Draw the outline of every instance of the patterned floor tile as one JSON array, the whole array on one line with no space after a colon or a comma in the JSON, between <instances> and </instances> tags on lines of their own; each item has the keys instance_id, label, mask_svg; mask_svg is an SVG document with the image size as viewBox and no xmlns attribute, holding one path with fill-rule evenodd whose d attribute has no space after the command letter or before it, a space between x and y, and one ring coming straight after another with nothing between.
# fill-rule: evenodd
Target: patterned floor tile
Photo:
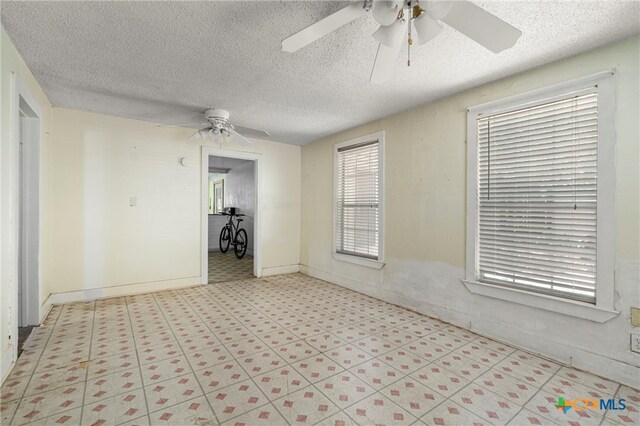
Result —
<instances>
[{"instance_id":1,"label":"patterned floor tile","mask_svg":"<svg viewBox=\"0 0 640 426\"><path fill-rule=\"evenodd\" d=\"M151 414L150 417L150 423L153 425L165 425L169 426L174 425L217 425L218 421L206 398L202 396L200 396L170 407L164 408Z\"/></svg>"},{"instance_id":2,"label":"patterned floor tile","mask_svg":"<svg viewBox=\"0 0 640 426\"><path fill-rule=\"evenodd\" d=\"M381 361L377 359L373 359L364 363L347 370L376 389L380 389L387 386L396 381L404 377L404 374Z\"/></svg>"},{"instance_id":3,"label":"patterned floor tile","mask_svg":"<svg viewBox=\"0 0 640 426\"><path fill-rule=\"evenodd\" d=\"M411 414L416 417L420 417L437 406L447 398L434 391L409 377L405 377L380 391L381 393Z\"/></svg>"},{"instance_id":4,"label":"patterned floor tile","mask_svg":"<svg viewBox=\"0 0 640 426\"><path fill-rule=\"evenodd\" d=\"M218 390L208 394L206 396L217 417L220 422L224 422L230 419L267 404L269 401L256 385L250 379Z\"/></svg>"},{"instance_id":5,"label":"patterned floor tile","mask_svg":"<svg viewBox=\"0 0 640 426\"><path fill-rule=\"evenodd\" d=\"M115 396L112 396L94 403L85 405L82 410L82 423L88 425L116 425L136 419L147 414L147 405L145 399L144 393L142 389L138 389Z\"/></svg>"},{"instance_id":6,"label":"patterned floor tile","mask_svg":"<svg viewBox=\"0 0 640 426\"><path fill-rule=\"evenodd\" d=\"M400 347L377 357L377 358L381 360L405 374L408 374L421 368L428 364L429 362L414 353L404 349L404 347Z\"/></svg>"},{"instance_id":7,"label":"patterned floor tile","mask_svg":"<svg viewBox=\"0 0 640 426\"><path fill-rule=\"evenodd\" d=\"M135 368L134 369L126 370L100 377L88 380L86 384L84 404L89 404L124 393L129 392L142 387L143 384L139 369Z\"/></svg>"},{"instance_id":8,"label":"patterned floor tile","mask_svg":"<svg viewBox=\"0 0 640 426\"><path fill-rule=\"evenodd\" d=\"M70 410L58 413L42 419L37 420L29 425L48 426L73 425L79 425L81 417L82 409L80 408L76 408Z\"/></svg>"},{"instance_id":9,"label":"patterned floor tile","mask_svg":"<svg viewBox=\"0 0 640 426\"><path fill-rule=\"evenodd\" d=\"M269 404L248 412L223 423L223 425L236 426L261 426L286 425L287 423L278 411L270 404Z\"/></svg>"},{"instance_id":10,"label":"patterned floor tile","mask_svg":"<svg viewBox=\"0 0 640 426\"><path fill-rule=\"evenodd\" d=\"M212 366L195 372L196 377L205 393L213 391L217 389L231 385L240 381L247 380L249 376L236 361L229 361Z\"/></svg>"},{"instance_id":11,"label":"patterned floor tile","mask_svg":"<svg viewBox=\"0 0 640 426\"><path fill-rule=\"evenodd\" d=\"M150 414L154 412L202 395L202 391L194 374L186 374L186 375L174 378L161 382L152 384L144 388L148 407Z\"/></svg>"},{"instance_id":12,"label":"patterned floor tile","mask_svg":"<svg viewBox=\"0 0 640 426\"><path fill-rule=\"evenodd\" d=\"M150 384L160 382L193 372L185 356L181 355L174 358L171 358L160 361L147 364L141 367L141 373L145 386Z\"/></svg>"},{"instance_id":13,"label":"patterned floor tile","mask_svg":"<svg viewBox=\"0 0 640 426\"><path fill-rule=\"evenodd\" d=\"M416 418L384 396L378 393L364 399L345 409L345 412L360 425L408 425L415 422Z\"/></svg>"},{"instance_id":14,"label":"patterned floor tile","mask_svg":"<svg viewBox=\"0 0 640 426\"><path fill-rule=\"evenodd\" d=\"M568 399L573 399L579 397L601 399L607 399L613 396L603 392L601 392L583 385L575 381L556 374L542 386L542 389L557 396L562 396Z\"/></svg>"},{"instance_id":15,"label":"patterned floor tile","mask_svg":"<svg viewBox=\"0 0 640 426\"><path fill-rule=\"evenodd\" d=\"M352 419L344 412L340 412L333 415L315 424L318 426L354 426L358 424Z\"/></svg>"},{"instance_id":16,"label":"patterned floor tile","mask_svg":"<svg viewBox=\"0 0 640 426\"><path fill-rule=\"evenodd\" d=\"M270 400L274 400L297 391L309 385L309 381L307 380L291 366L288 365L283 367L264 373L253 378L254 382L262 391L265 396Z\"/></svg>"},{"instance_id":17,"label":"patterned floor tile","mask_svg":"<svg viewBox=\"0 0 640 426\"><path fill-rule=\"evenodd\" d=\"M559 375L596 390L601 393L611 395L611 396L615 395L620 385L617 383L597 376L592 374L568 367L563 367L556 373Z\"/></svg>"},{"instance_id":18,"label":"patterned floor tile","mask_svg":"<svg viewBox=\"0 0 640 426\"><path fill-rule=\"evenodd\" d=\"M557 424L550 420L538 415L533 412L526 409L522 409L508 424L511 426L532 426L553 425Z\"/></svg>"},{"instance_id":19,"label":"patterned floor tile","mask_svg":"<svg viewBox=\"0 0 640 426\"><path fill-rule=\"evenodd\" d=\"M22 399L15 413L12 424L20 425L51 416L59 413L63 411L67 411L81 406L84 393L85 385L84 381L67 386L35 395Z\"/></svg>"},{"instance_id":20,"label":"patterned floor tile","mask_svg":"<svg viewBox=\"0 0 640 426\"><path fill-rule=\"evenodd\" d=\"M229 361L233 359L232 355L225 349L223 345L218 345L206 348L185 354L185 356L194 371L209 367L224 362Z\"/></svg>"},{"instance_id":21,"label":"patterned floor tile","mask_svg":"<svg viewBox=\"0 0 640 426\"><path fill-rule=\"evenodd\" d=\"M352 342L350 343L360 349L374 356L377 356L383 354L392 350L399 346L396 344L377 336L372 335Z\"/></svg>"},{"instance_id":22,"label":"patterned floor tile","mask_svg":"<svg viewBox=\"0 0 640 426\"><path fill-rule=\"evenodd\" d=\"M249 338L238 340L230 343L226 343L225 346L230 353L235 357L242 357L268 349L264 342L259 339L255 337L249 337Z\"/></svg>"},{"instance_id":23,"label":"patterned floor tile","mask_svg":"<svg viewBox=\"0 0 640 426\"><path fill-rule=\"evenodd\" d=\"M246 372L252 377L275 369L286 365L285 361L277 355L275 351L268 349L268 350L260 352L237 359L237 361Z\"/></svg>"},{"instance_id":24,"label":"patterned floor tile","mask_svg":"<svg viewBox=\"0 0 640 426\"><path fill-rule=\"evenodd\" d=\"M315 383L340 372L344 370L341 366L322 354L316 355L293 364L294 368L310 382Z\"/></svg>"},{"instance_id":25,"label":"patterned floor tile","mask_svg":"<svg viewBox=\"0 0 640 426\"><path fill-rule=\"evenodd\" d=\"M473 380L492 368L489 365L481 363L453 352L447 355L446 355L434 362L434 364L447 369L469 380Z\"/></svg>"},{"instance_id":26,"label":"patterned floor tile","mask_svg":"<svg viewBox=\"0 0 640 426\"><path fill-rule=\"evenodd\" d=\"M485 388L474 383L472 383L451 397L452 401L488 421L493 424L506 424L515 416L522 407L489 391Z\"/></svg>"},{"instance_id":27,"label":"patterned floor tile","mask_svg":"<svg viewBox=\"0 0 640 426\"><path fill-rule=\"evenodd\" d=\"M350 344L347 344L324 352L324 354L345 368L349 368L360 364L373 358L372 356Z\"/></svg>"},{"instance_id":28,"label":"patterned floor tile","mask_svg":"<svg viewBox=\"0 0 640 426\"><path fill-rule=\"evenodd\" d=\"M368 396L375 393L375 389L365 383L354 375L347 371L345 371L318 382L315 386L334 403L339 407L343 409Z\"/></svg>"},{"instance_id":29,"label":"patterned floor tile","mask_svg":"<svg viewBox=\"0 0 640 426\"><path fill-rule=\"evenodd\" d=\"M419 382L445 396L449 397L467 385L470 381L446 369L434 364L431 364L410 374L411 377Z\"/></svg>"},{"instance_id":30,"label":"patterned floor tile","mask_svg":"<svg viewBox=\"0 0 640 426\"><path fill-rule=\"evenodd\" d=\"M513 358L509 357L494 366L493 369L509 375L533 386L540 387L546 383L553 375L554 373L550 371L529 363Z\"/></svg>"},{"instance_id":31,"label":"patterned floor tile","mask_svg":"<svg viewBox=\"0 0 640 426\"><path fill-rule=\"evenodd\" d=\"M312 386L309 386L294 393L274 401L272 403L288 423L292 425L315 424L332 415L340 411L334 404L317 389Z\"/></svg>"},{"instance_id":32,"label":"patterned floor tile","mask_svg":"<svg viewBox=\"0 0 640 426\"><path fill-rule=\"evenodd\" d=\"M289 331L294 334L297 338L302 339L309 338L307 337L315 336L319 334L326 333L326 329L322 327L315 322L304 322L306 323L297 324L289 328Z\"/></svg>"},{"instance_id":33,"label":"patterned floor tile","mask_svg":"<svg viewBox=\"0 0 640 426\"><path fill-rule=\"evenodd\" d=\"M603 424L606 424L610 422L615 423L622 425L636 425L640 424L640 411L637 406L636 406L627 402L625 410L608 410L605 415Z\"/></svg>"},{"instance_id":34,"label":"patterned floor tile","mask_svg":"<svg viewBox=\"0 0 640 426\"><path fill-rule=\"evenodd\" d=\"M269 347L273 348L294 342L300 340L295 334L285 329L281 328L274 331L271 331L264 333L258 335L259 339L265 343Z\"/></svg>"},{"instance_id":35,"label":"patterned floor tile","mask_svg":"<svg viewBox=\"0 0 640 426\"><path fill-rule=\"evenodd\" d=\"M325 352L331 349L347 344L348 342L338 337L331 333L326 332L320 334L305 338L304 341L315 348L321 352Z\"/></svg>"},{"instance_id":36,"label":"patterned floor tile","mask_svg":"<svg viewBox=\"0 0 640 426\"><path fill-rule=\"evenodd\" d=\"M474 382L500 396L520 405L524 405L539 389L539 388L518 380L508 375L496 370L491 370L477 378Z\"/></svg>"},{"instance_id":37,"label":"patterned floor tile","mask_svg":"<svg viewBox=\"0 0 640 426\"><path fill-rule=\"evenodd\" d=\"M490 426L490 423L468 410L450 400L446 400L446 401L425 415L420 419L422 423L427 425L448 426L459 426L463 425L484 426Z\"/></svg>"},{"instance_id":38,"label":"patterned floor tile","mask_svg":"<svg viewBox=\"0 0 640 426\"><path fill-rule=\"evenodd\" d=\"M3 399L0 403L0 424L9 425L18 407L20 400L6 401Z\"/></svg>"},{"instance_id":39,"label":"patterned floor tile","mask_svg":"<svg viewBox=\"0 0 640 426\"><path fill-rule=\"evenodd\" d=\"M89 365L87 378L89 379L102 376L133 368L138 366L138 360L135 352L124 353L115 355L100 359L92 360L88 362Z\"/></svg>"},{"instance_id":40,"label":"patterned floor tile","mask_svg":"<svg viewBox=\"0 0 640 426\"><path fill-rule=\"evenodd\" d=\"M247 254L242 259L238 259L232 251L225 253L218 251L208 251L208 283L222 282L251 277L253 276L253 257Z\"/></svg>"},{"instance_id":41,"label":"patterned floor tile","mask_svg":"<svg viewBox=\"0 0 640 426\"><path fill-rule=\"evenodd\" d=\"M595 425L599 425L602 421L602 417L598 412L589 410L580 410L582 411L570 410L565 413L562 409L558 409L556 405L558 401L558 397L541 389L524 407L535 414L560 425L580 426Z\"/></svg>"},{"instance_id":42,"label":"patterned floor tile","mask_svg":"<svg viewBox=\"0 0 640 426\"><path fill-rule=\"evenodd\" d=\"M320 354L318 350L312 346L306 343L302 339L294 342L275 348L276 353L288 363L292 363L303 360L315 355Z\"/></svg>"}]
</instances>

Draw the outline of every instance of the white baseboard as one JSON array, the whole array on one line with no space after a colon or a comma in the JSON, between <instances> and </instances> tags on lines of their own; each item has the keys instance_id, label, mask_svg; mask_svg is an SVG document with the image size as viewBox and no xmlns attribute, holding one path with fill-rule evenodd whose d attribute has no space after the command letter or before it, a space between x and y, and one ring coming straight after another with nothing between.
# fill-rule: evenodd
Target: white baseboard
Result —
<instances>
[{"instance_id":1,"label":"white baseboard","mask_svg":"<svg viewBox=\"0 0 640 426\"><path fill-rule=\"evenodd\" d=\"M284 274L296 273L300 271L300 264L293 264L291 265L287 265L272 267L262 268L262 277L277 275Z\"/></svg>"},{"instance_id":2,"label":"white baseboard","mask_svg":"<svg viewBox=\"0 0 640 426\"><path fill-rule=\"evenodd\" d=\"M9 344L2 353L0 364L1 377L0 384L3 383L8 376L12 369L14 364L13 355L15 349L13 345Z\"/></svg>"},{"instance_id":3,"label":"white baseboard","mask_svg":"<svg viewBox=\"0 0 640 426\"><path fill-rule=\"evenodd\" d=\"M123 285L117 286L58 293L53 293L49 296L48 300L51 305L58 304L81 301L89 301L104 298L126 296L165 290L196 286L200 286L201 277L192 277L152 282Z\"/></svg>"},{"instance_id":4,"label":"white baseboard","mask_svg":"<svg viewBox=\"0 0 640 426\"><path fill-rule=\"evenodd\" d=\"M51 293L46 299L44 303L41 305L40 309L40 313L39 324L43 324L44 321L50 312L53 305L51 301Z\"/></svg>"},{"instance_id":5,"label":"white baseboard","mask_svg":"<svg viewBox=\"0 0 640 426\"><path fill-rule=\"evenodd\" d=\"M502 328L498 334L489 320L476 318L471 322L463 322L459 320L463 317L452 310L445 310L434 307L428 311L409 306L401 300L399 295L390 290L385 290L367 283L342 276L310 266L300 264L300 272L302 273L378 299L414 311L433 317L471 331L480 335L545 358L608 378L638 389L638 367L597 354L582 350L576 353L576 348L571 346L517 329L509 328Z\"/></svg>"}]
</instances>

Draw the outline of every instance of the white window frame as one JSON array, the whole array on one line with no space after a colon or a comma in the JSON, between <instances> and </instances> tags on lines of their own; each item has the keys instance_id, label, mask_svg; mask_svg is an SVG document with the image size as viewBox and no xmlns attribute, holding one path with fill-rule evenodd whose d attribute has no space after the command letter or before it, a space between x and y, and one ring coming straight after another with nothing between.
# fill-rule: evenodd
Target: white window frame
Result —
<instances>
[{"instance_id":1,"label":"white window frame","mask_svg":"<svg viewBox=\"0 0 640 426\"><path fill-rule=\"evenodd\" d=\"M335 144L333 150L334 154L333 171L333 231L332 252L334 259L376 269L381 269L384 265L384 160L384 147L385 131L377 132ZM362 143L373 141L378 140L379 158L379 198L378 213L379 217L378 242L378 260L372 259L359 256L340 253L336 252L337 234L337 210L338 178L337 174L338 166L338 150L345 147Z\"/></svg>"},{"instance_id":2,"label":"white window frame","mask_svg":"<svg viewBox=\"0 0 640 426\"><path fill-rule=\"evenodd\" d=\"M620 313L614 310L614 271L615 249L614 233L615 133L615 70L607 70L595 74L469 108L467 116L467 233L465 286L473 293L598 322L608 321ZM592 304L558 297L484 283L477 281L478 265L478 225L477 221L478 207L477 193L478 183L478 149L477 118L481 115L492 115L545 103L564 97L568 93L588 88L598 86L598 118L597 199L596 290L596 304Z\"/></svg>"}]
</instances>

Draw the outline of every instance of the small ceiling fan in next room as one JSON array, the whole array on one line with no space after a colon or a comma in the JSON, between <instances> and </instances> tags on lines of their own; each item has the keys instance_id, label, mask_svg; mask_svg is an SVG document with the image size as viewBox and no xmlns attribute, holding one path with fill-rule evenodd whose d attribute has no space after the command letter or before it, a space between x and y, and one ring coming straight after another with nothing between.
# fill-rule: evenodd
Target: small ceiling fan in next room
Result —
<instances>
[{"instance_id":1,"label":"small ceiling fan in next room","mask_svg":"<svg viewBox=\"0 0 640 426\"><path fill-rule=\"evenodd\" d=\"M408 65L410 65L410 48L415 43L421 45L435 38L442 31L444 23L493 52L498 53L514 46L523 32L514 27L471 2L463 0L448 1L442 0L366 0L355 2L281 41L284 52L294 52L302 48L371 11L373 17L380 26L372 35L379 44L373 68L369 80L373 83L381 83L390 79L393 75L396 62L404 40L408 42Z\"/></svg>"}]
</instances>

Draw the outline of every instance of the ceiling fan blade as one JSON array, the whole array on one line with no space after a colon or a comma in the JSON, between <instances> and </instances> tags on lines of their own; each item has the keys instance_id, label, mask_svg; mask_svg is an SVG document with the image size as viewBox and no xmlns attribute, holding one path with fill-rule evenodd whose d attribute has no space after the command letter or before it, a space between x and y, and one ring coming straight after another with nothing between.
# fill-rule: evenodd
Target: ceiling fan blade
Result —
<instances>
[{"instance_id":1,"label":"ceiling fan blade","mask_svg":"<svg viewBox=\"0 0 640 426\"><path fill-rule=\"evenodd\" d=\"M207 127L207 128L200 129L187 139L189 141L194 141L203 139L210 135L212 129L211 127Z\"/></svg>"},{"instance_id":2,"label":"ceiling fan blade","mask_svg":"<svg viewBox=\"0 0 640 426\"><path fill-rule=\"evenodd\" d=\"M232 129L228 129L229 134L229 140L238 144L246 146L251 145L251 142L243 136L236 131Z\"/></svg>"},{"instance_id":3,"label":"ceiling fan blade","mask_svg":"<svg viewBox=\"0 0 640 426\"><path fill-rule=\"evenodd\" d=\"M261 137L266 137L270 136L270 133L266 131L262 130L255 129L242 126L234 126L235 130L240 133L244 135L256 137L260 138Z\"/></svg>"},{"instance_id":4,"label":"ceiling fan blade","mask_svg":"<svg viewBox=\"0 0 640 426\"><path fill-rule=\"evenodd\" d=\"M498 53L514 46L517 41L522 34L520 30L514 27L483 9L468 1L460 0L462 1L444 2L451 4L449 11L440 19L445 23L493 52Z\"/></svg>"},{"instance_id":5,"label":"ceiling fan blade","mask_svg":"<svg viewBox=\"0 0 640 426\"><path fill-rule=\"evenodd\" d=\"M169 124L159 124L155 127L184 127L199 126L203 126L209 124L208 122L191 122L189 123Z\"/></svg>"},{"instance_id":6,"label":"ceiling fan blade","mask_svg":"<svg viewBox=\"0 0 640 426\"><path fill-rule=\"evenodd\" d=\"M396 47L389 47L381 43L379 45L371 75L369 81L375 84L379 84L389 80L393 75L401 44Z\"/></svg>"},{"instance_id":7,"label":"ceiling fan blade","mask_svg":"<svg viewBox=\"0 0 640 426\"><path fill-rule=\"evenodd\" d=\"M293 35L287 38L282 41L282 50L286 52L294 52L343 26L366 13L362 2L355 2L313 24Z\"/></svg>"}]
</instances>

